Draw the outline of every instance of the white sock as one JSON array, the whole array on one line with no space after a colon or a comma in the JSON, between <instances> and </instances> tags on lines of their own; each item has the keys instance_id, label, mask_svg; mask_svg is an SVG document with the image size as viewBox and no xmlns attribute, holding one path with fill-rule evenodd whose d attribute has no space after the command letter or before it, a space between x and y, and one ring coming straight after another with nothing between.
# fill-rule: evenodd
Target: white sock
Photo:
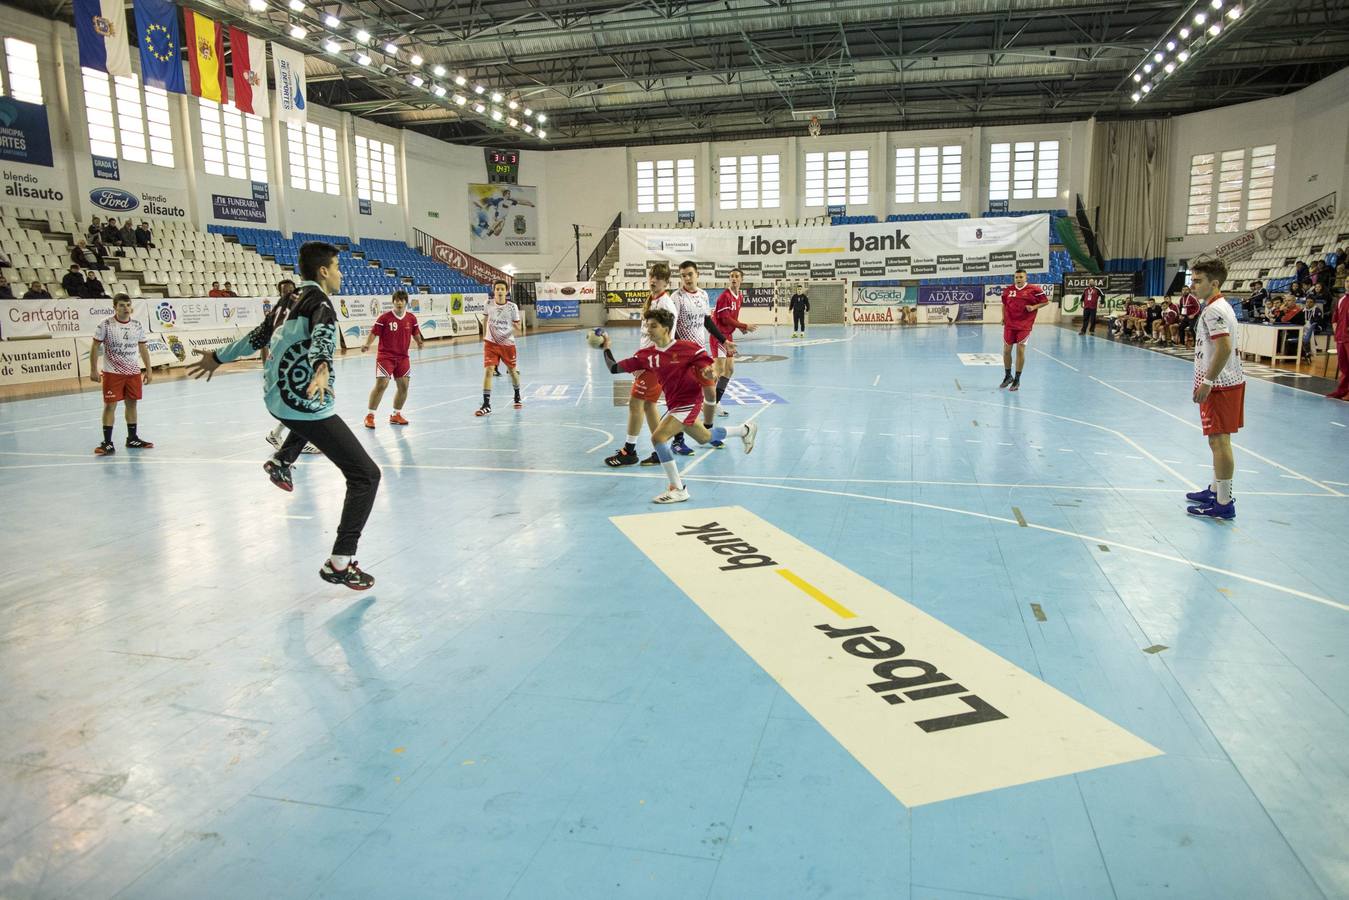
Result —
<instances>
[{"instance_id":1,"label":"white sock","mask_svg":"<svg viewBox=\"0 0 1349 900\"><path fill-rule=\"evenodd\" d=\"M727 436L745 438L748 434L748 426L741 424L743 425L729 426L726 427Z\"/></svg>"},{"instance_id":2,"label":"white sock","mask_svg":"<svg viewBox=\"0 0 1349 900\"><path fill-rule=\"evenodd\" d=\"M625 438L626 443L635 445L639 438L639 434L627 434Z\"/></svg>"},{"instance_id":3,"label":"white sock","mask_svg":"<svg viewBox=\"0 0 1349 900\"><path fill-rule=\"evenodd\" d=\"M376 414L377 410L374 408L370 408L368 412L372 416Z\"/></svg>"},{"instance_id":4,"label":"white sock","mask_svg":"<svg viewBox=\"0 0 1349 900\"><path fill-rule=\"evenodd\" d=\"M401 409L394 409L393 411L393 415L397 416L401 415Z\"/></svg>"},{"instance_id":5,"label":"white sock","mask_svg":"<svg viewBox=\"0 0 1349 900\"><path fill-rule=\"evenodd\" d=\"M1232 479L1216 479L1215 484L1217 499L1217 503L1225 505L1232 501Z\"/></svg>"},{"instance_id":6,"label":"white sock","mask_svg":"<svg viewBox=\"0 0 1349 900\"><path fill-rule=\"evenodd\" d=\"M666 473L671 487L682 490L684 486L678 470L677 463L673 460L662 463L662 467Z\"/></svg>"},{"instance_id":7,"label":"white sock","mask_svg":"<svg viewBox=\"0 0 1349 900\"><path fill-rule=\"evenodd\" d=\"M337 571L342 571L346 569L350 563L351 557L349 556L331 555L330 560L332 568Z\"/></svg>"}]
</instances>

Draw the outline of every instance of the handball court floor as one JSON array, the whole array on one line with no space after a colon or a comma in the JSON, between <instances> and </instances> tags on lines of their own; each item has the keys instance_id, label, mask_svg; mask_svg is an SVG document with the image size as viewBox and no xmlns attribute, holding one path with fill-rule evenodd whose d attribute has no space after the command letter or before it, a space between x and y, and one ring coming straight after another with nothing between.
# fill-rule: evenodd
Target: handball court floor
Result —
<instances>
[{"instance_id":1,"label":"handball court floor","mask_svg":"<svg viewBox=\"0 0 1349 900\"><path fill-rule=\"evenodd\" d=\"M1349 896L1349 576L1349 404L1252 379L1237 456L1235 523L1188 519L1181 492L1208 481L1209 455L1189 399L1190 363L1048 326L1034 332L1022 392L998 391L1000 331L995 325L871 330L815 327L804 341L766 327L744 339L729 423L754 415L762 434L748 457L735 441L684 460L693 501L667 510L648 503L664 484L657 469L602 467L625 428L612 377L576 332L529 336L520 344L527 408L511 410L507 378L496 379L496 413L475 420L481 368L476 346L434 347L415 357L407 429L387 426L390 392L373 433L358 427L375 360L351 354L337 363L338 406L385 471L358 559L379 581L363 595L318 580L341 503L341 477L320 457L302 457L293 495L277 491L261 472L267 418L256 370L149 385L140 424L154 451L119 453L95 460L99 399L94 392L0 403L0 478L7 574L0 604L0 897L877 898L1328 898ZM1003 707L1004 719L930 733L912 720L957 698L878 702L873 666L885 634ZM714 523L739 541L728 551L687 533ZM845 644L831 623L877 639Z\"/></svg>"}]
</instances>

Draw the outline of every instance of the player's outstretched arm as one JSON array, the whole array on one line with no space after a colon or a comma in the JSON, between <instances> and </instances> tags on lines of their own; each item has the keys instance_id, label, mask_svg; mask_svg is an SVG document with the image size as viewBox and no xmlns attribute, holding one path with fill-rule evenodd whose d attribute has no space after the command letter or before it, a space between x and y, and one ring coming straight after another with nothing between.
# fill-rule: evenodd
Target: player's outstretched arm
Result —
<instances>
[{"instance_id":1,"label":"player's outstretched arm","mask_svg":"<svg viewBox=\"0 0 1349 900\"><path fill-rule=\"evenodd\" d=\"M187 366L187 374L194 379L199 379L204 376L209 381L213 375L214 371L221 366L222 362L214 351L204 351L199 348L193 348L193 352L199 358Z\"/></svg>"}]
</instances>

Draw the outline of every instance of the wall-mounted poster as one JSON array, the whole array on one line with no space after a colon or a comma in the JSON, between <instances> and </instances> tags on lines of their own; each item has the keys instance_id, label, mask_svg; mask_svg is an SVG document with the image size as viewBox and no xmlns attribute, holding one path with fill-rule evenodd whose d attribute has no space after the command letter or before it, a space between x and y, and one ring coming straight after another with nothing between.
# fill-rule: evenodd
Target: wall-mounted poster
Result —
<instances>
[{"instance_id":1,"label":"wall-mounted poster","mask_svg":"<svg viewBox=\"0 0 1349 900\"><path fill-rule=\"evenodd\" d=\"M519 252L534 253L538 251L538 192L535 186L488 184L469 184L470 248L473 253L506 253Z\"/></svg>"}]
</instances>

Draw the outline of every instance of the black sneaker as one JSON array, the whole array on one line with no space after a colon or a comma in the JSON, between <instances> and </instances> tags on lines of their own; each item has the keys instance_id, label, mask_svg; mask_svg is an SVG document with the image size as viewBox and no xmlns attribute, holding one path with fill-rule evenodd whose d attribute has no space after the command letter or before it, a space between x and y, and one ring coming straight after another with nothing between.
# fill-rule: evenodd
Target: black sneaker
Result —
<instances>
[{"instance_id":1,"label":"black sneaker","mask_svg":"<svg viewBox=\"0 0 1349 900\"><path fill-rule=\"evenodd\" d=\"M1012 384L1014 378L1010 375L1006 375L1000 384L998 388L1005 388Z\"/></svg>"},{"instance_id":2,"label":"black sneaker","mask_svg":"<svg viewBox=\"0 0 1349 900\"><path fill-rule=\"evenodd\" d=\"M618 452L606 458L604 461L607 466L615 468L636 465L639 461L635 450L630 451L625 448L620 448Z\"/></svg>"},{"instance_id":3,"label":"black sneaker","mask_svg":"<svg viewBox=\"0 0 1349 900\"><path fill-rule=\"evenodd\" d=\"M352 560L345 569L339 571L333 568L331 560L326 560L319 573L321 578L329 583L345 585L351 589L360 591L369 589L375 582L374 577L359 569L356 561Z\"/></svg>"},{"instance_id":4,"label":"black sneaker","mask_svg":"<svg viewBox=\"0 0 1349 900\"><path fill-rule=\"evenodd\" d=\"M271 459L264 461L263 468L274 485L287 492L293 492L293 482L290 467Z\"/></svg>"},{"instance_id":5,"label":"black sneaker","mask_svg":"<svg viewBox=\"0 0 1349 900\"><path fill-rule=\"evenodd\" d=\"M475 410L474 416L481 417L490 415L492 411L490 404L483 404L479 409Z\"/></svg>"},{"instance_id":6,"label":"black sneaker","mask_svg":"<svg viewBox=\"0 0 1349 900\"><path fill-rule=\"evenodd\" d=\"M126 448L139 449L150 449L154 448L154 444L138 437L132 438L129 437L125 443Z\"/></svg>"},{"instance_id":7,"label":"black sneaker","mask_svg":"<svg viewBox=\"0 0 1349 900\"><path fill-rule=\"evenodd\" d=\"M94 449L94 455L99 456L113 455L116 451L115 445L110 441L103 441Z\"/></svg>"},{"instance_id":8,"label":"black sneaker","mask_svg":"<svg viewBox=\"0 0 1349 900\"><path fill-rule=\"evenodd\" d=\"M656 453L654 451L646 458L640 461L641 466L660 466L660 461Z\"/></svg>"}]
</instances>

